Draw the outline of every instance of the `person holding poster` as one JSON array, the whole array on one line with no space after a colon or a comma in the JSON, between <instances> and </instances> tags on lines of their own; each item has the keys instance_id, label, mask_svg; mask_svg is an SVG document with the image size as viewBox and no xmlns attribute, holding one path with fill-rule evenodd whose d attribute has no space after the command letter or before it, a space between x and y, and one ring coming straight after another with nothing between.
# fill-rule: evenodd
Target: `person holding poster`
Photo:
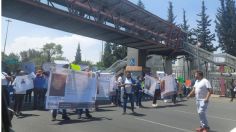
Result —
<instances>
[{"instance_id":1,"label":"person holding poster","mask_svg":"<svg viewBox=\"0 0 236 132\"><path fill-rule=\"evenodd\" d=\"M65 87L66 83L67 75L64 74L52 73L51 82L49 94L49 96L64 96L65 92ZM66 109L62 109L62 119L66 120L70 120L70 119L67 115ZM57 109L53 109L52 112L52 121L55 121L56 119L57 114L57 112L58 114Z\"/></svg>"},{"instance_id":2,"label":"person holding poster","mask_svg":"<svg viewBox=\"0 0 236 132\"><path fill-rule=\"evenodd\" d=\"M206 114L207 109L210 96L212 93L212 88L210 83L207 79L203 78L203 72L201 71L196 71L195 74L196 81L191 92L190 93L187 97L188 98L193 96L194 94L196 98L197 111L199 115L200 121L200 128L197 128L196 131L207 132L209 131L210 127L209 127L207 119Z\"/></svg>"},{"instance_id":3,"label":"person holding poster","mask_svg":"<svg viewBox=\"0 0 236 132\"><path fill-rule=\"evenodd\" d=\"M37 109L42 106L43 102L42 104L43 93L43 89L46 82L46 80L42 73L44 72L42 70L38 70L36 74L36 77L34 79L34 90L33 88L34 94L34 104L33 108L36 109Z\"/></svg>"},{"instance_id":4,"label":"person holding poster","mask_svg":"<svg viewBox=\"0 0 236 132\"><path fill-rule=\"evenodd\" d=\"M132 79L131 74L132 73L128 72L127 71L126 76L123 86L124 86L124 92L123 97L124 101L123 106L123 115L126 114L127 103L128 99L128 97L131 103L131 109L134 114L134 98L133 100L134 96L133 98L134 94L134 88L136 85L135 86L135 81Z\"/></svg>"},{"instance_id":5,"label":"person holding poster","mask_svg":"<svg viewBox=\"0 0 236 132\"><path fill-rule=\"evenodd\" d=\"M85 114L87 118L92 118L92 115L90 113L88 108L85 109ZM77 109L78 115L78 119L81 119L81 116L83 112L83 109ZM87 73L88 77L91 77L92 75L92 73L89 68L85 70ZM98 105L96 104L95 108L96 106L96 109L98 109Z\"/></svg>"},{"instance_id":6,"label":"person holding poster","mask_svg":"<svg viewBox=\"0 0 236 132\"><path fill-rule=\"evenodd\" d=\"M157 101L156 103L158 96L159 98L161 93L160 88L160 80L158 76L154 78L156 78L156 86L154 95L153 100L153 104L152 105L153 107L157 107L158 106Z\"/></svg>"},{"instance_id":7,"label":"person holding poster","mask_svg":"<svg viewBox=\"0 0 236 132\"><path fill-rule=\"evenodd\" d=\"M137 78L136 91L135 89L136 93L136 106L140 107L139 108L143 107L141 102L142 100L142 98L144 86L142 88L142 84L144 81L142 76L138 76Z\"/></svg>"},{"instance_id":8,"label":"person holding poster","mask_svg":"<svg viewBox=\"0 0 236 132\"><path fill-rule=\"evenodd\" d=\"M161 82L161 94L162 98L171 97L173 105L174 104L176 104L176 100L177 92L176 94L177 90L177 84L175 79L171 73L166 76L164 77L163 78Z\"/></svg>"},{"instance_id":9,"label":"person holding poster","mask_svg":"<svg viewBox=\"0 0 236 132\"><path fill-rule=\"evenodd\" d=\"M15 98L14 106L13 110L16 112L16 116L20 116L22 115L21 111L24 97L26 93L26 90L20 90L23 89L25 86L26 88L27 83L26 85L26 80L23 78L21 77L25 75L25 72L21 70L19 70L15 79L12 84L14 89L15 89L14 99Z\"/></svg>"}]
</instances>

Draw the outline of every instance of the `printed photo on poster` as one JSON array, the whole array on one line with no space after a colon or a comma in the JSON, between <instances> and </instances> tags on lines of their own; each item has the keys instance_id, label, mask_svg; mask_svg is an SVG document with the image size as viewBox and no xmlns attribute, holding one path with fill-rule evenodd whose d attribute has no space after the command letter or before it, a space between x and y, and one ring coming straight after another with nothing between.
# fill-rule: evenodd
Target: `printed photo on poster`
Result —
<instances>
[{"instance_id":1,"label":"printed photo on poster","mask_svg":"<svg viewBox=\"0 0 236 132\"><path fill-rule=\"evenodd\" d=\"M51 78L51 82L49 96L65 96L65 89L67 76L63 74L53 73Z\"/></svg>"}]
</instances>

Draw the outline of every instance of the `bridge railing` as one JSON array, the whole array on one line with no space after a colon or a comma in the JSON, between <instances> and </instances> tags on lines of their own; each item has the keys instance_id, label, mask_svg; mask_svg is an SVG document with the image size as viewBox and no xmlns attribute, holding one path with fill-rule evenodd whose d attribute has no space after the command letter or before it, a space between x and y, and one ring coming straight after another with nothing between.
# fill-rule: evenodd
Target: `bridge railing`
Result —
<instances>
[{"instance_id":1,"label":"bridge railing","mask_svg":"<svg viewBox=\"0 0 236 132\"><path fill-rule=\"evenodd\" d=\"M212 53L201 48L197 47L196 46L189 43L184 43L185 47L184 45L184 50L190 54L196 57L197 59L198 57L205 61L212 63L216 65L226 65L232 68L236 69L236 57L233 56L225 53L215 54Z\"/></svg>"},{"instance_id":2,"label":"bridge railing","mask_svg":"<svg viewBox=\"0 0 236 132\"><path fill-rule=\"evenodd\" d=\"M224 64L234 68L236 68L236 57L233 56L225 53L221 53L219 54L215 54L214 57L214 61L219 64Z\"/></svg>"},{"instance_id":3,"label":"bridge railing","mask_svg":"<svg viewBox=\"0 0 236 132\"><path fill-rule=\"evenodd\" d=\"M197 47L196 46L189 43L185 43L184 46L184 50L190 54L196 57L197 59L198 57L205 61L213 63L215 63L214 60L214 54L205 50L201 48Z\"/></svg>"}]
</instances>

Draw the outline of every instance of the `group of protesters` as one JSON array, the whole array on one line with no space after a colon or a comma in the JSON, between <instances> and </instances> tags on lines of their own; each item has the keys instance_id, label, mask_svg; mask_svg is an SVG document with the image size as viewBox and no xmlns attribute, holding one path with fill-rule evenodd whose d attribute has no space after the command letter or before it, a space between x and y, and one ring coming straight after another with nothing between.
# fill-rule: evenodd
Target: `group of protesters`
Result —
<instances>
[{"instance_id":1,"label":"group of protesters","mask_svg":"<svg viewBox=\"0 0 236 132\"><path fill-rule=\"evenodd\" d=\"M131 104L131 108L133 112L134 104L136 101L136 106L140 108L143 108L142 103L143 97L148 96L144 91L145 87L145 78L143 75L139 75L136 79L132 77L131 76L131 72L126 72L126 74L122 73L116 76L116 79L114 83L114 92L112 92L111 97L112 104L116 105L117 106L122 106L124 110L124 115L126 112L126 108L127 100L128 98ZM159 76L153 76L156 80L156 86L154 94L152 98L152 104L153 108L158 106L157 101L159 99L161 99L161 91L162 91L167 87L173 87L173 92L169 94L171 95L163 99L168 99L168 98L172 99L173 104L176 104L176 97L179 97L181 101L183 97L183 96L187 96L190 91L190 87L186 88L186 85L178 80L174 78L172 74L171 74L162 78Z\"/></svg>"},{"instance_id":2,"label":"group of protesters","mask_svg":"<svg viewBox=\"0 0 236 132\"><path fill-rule=\"evenodd\" d=\"M47 88L49 73L45 72L41 71L43 70L39 70L35 73L37 74L33 73L27 74L25 71L18 69L15 76L11 76L5 73L2 73L2 77L3 76L8 79L6 79L4 84L2 84L6 90L6 100L9 107L11 101L14 101L13 110L15 111L15 115L17 116L21 116L22 114L21 110L24 101L26 105L27 103L32 104L32 92L34 96L33 105L33 109L41 109L45 104L45 97L47 90ZM33 84L31 89L24 91L20 91L18 90L26 85L26 80L22 80L20 77L26 75L32 79Z\"/></svg>"},{"instance_id":3,"label":"group of protesters","mask_svg":"<svg viewBox=\"0 0 236 132\"><path fill-rule=\"evenodd\" d=\"M46 100L45 98L48 86L49 72L44 72L41 70L37 70L37 72L28 74L22 70L18 70L15 77L11 77L4 73L2 73L2 82L3 92L5 96L7 106L9 107L10 98L9 95L8 87L13 86L14 92L14 105L13 109L16 116L22 116L21 108L22 109L23 102L32 104L31 96L33 92L33 109L37 109L44 108ZM157 99L162 99L161 95L164 90L168 87L173 89L173 91L167 95L165 95L163 99L171 99L173 104L176 104L176 98L178 95L181 99L184 96L190 97L194 94L200 94L196 98L205 99L205 102L197 101L199 103L198 110L201 123L201 127L200 130L209 129L208 123L206 119L206 115L205 113L210 95L212 93L212 89L208 81L205 79L203 79L203 73L198 70L195 75L197 80L195 85L194 83L189 86L185 85L184 83L177 79L171 74L168 74L161 78L158 76L153 76L156 80L155 91L152 98L152 107L158 107ZM123 115L126 115L127 103L130 102L131 108L132 113L135 113L134 109L135 100L137 108L142 108L142 97L145 96L145 78L143 75L137 76L136 80L132 76L131 72L127 71L127 72L117 75L114 84L114 91L111 96L111 100L113 104L123 107ZM17 91L18 88L24 87L25 83L24 80L20 80L18 77L28 75L33 80L33 84L32 88L25 91ZM52 109L52 121L55 121L57 114L60 110L56 109ZM71 119L67 115L66 109L62 109L62 119L67 120ZM84 109L76 109L76 113L78 113L78 119L80 119ZM87 118L92 118L88 108L85 109L85 114ZM195 86L198 90L200 87L204 87L205 91L195 91ZM190 93L190 89L191 85L193 88ZM201 105L203 105L204 109L200 108ZM201 82L202 78L204 82ZM234 86L236 86L234 81ZM185 88L188 87L188 90Z\"/></svg>"}]
</instances>

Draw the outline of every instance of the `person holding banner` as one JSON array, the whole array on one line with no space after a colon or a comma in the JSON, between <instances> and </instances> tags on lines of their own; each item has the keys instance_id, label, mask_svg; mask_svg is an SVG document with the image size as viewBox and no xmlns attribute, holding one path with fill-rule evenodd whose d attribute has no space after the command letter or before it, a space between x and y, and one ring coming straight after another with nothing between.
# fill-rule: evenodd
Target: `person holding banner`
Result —
<instances>
[{"instance_id":1,"label":"person holding banner","mask_svg":"<svg viewBox=\"0 0 236 132\"><path fill-rule=\"evenodd\" d=\"M155 77L156 79L156 86L154 95L153 100L153 104L152 105L153 107L157 107L158 106L157 101L156 103L158 96L159 98L161 93L160 88L160 81L159 77Z\"/></svg>"},{"instance_id":2,"label":"person holding banner","mask_svg":"<svg viewBox=\"0 0 236 132\"><path fill-rule=\"evenodd\" d=\"M46 80L42 73L44 72L42 70L38 70L36 76L34 80L34 90L33 88L34 94L34 102L33 109L38 109L38 105L41 105L39 104L43 105L43 99L44 101L45 97L43 97L43 92L46 81Z\"/></svg>"},{"instance_id":3,"label":"person holding banner","mask_svg":"<svg viewBox=\"0 0 236 132\"><path fill-rule=\"evenodd\" d=\"M161 94L163 98L171 97L173 105L174 104L176 104L177 90L177 85L176 81L171 72L169 72L169 74L162 79L160 87L161 87Z\"/></svg>"},{"instance_id":4,"label":"person holding banner","mask_svg":"<svg viewBox=\"0 0 236 132\"><path fill-rule=\"evenodd\" d=\"M92 115L90 113L88 108L85 108L85 114L87 118L92 118ZM83 109L77 109L78 115L78 119L81 119L81 116L83 112ZM88 76L92 76L92 73L89 68L85 69L86 73L87 71ZM95 109L98 109L98 105L95 101L95 106L96 104Z\"/></svg>"},{"instance_id":5,"label":"person holding banner","mask_svg":"<svg viewBox=\"0 0 236 132\"><path fill-rule=\"evenodd\" d=\"M22 78L21 77L25 75L25 72L23 71L18 71L17 75L15 79L12 84L14 89L15 89L14 97L15 99L13 111L14 110L16 114L16 116L20 116L22 115L21 111L24 98L25 94L26 94L26 90L22 90L24 89L25 86L26 88L26 80Z\"/></svg>"},{"instance_id":6,"label":"person holding banner","mask_svg":"<svg viewBox=\"0 0 236 132\"><path fill-rule=\"evenodd\" d=\"M127 71L126 76L123 86L124 86L124 92L123 97L124 101L123 106L123 115L126 114L127 103L128 99L128 97L131 103L131 109L134 114L134 102L133 97L134 99L133 95L134 97L134 88L136 85L134 80L132 79L131 74L132 73L128 72Z\"/></svg>"},{"instance_id":7,"label":"person holding banner","mask_svg":"<svg viewBox=\"0 0 236 132\"><path fill-rule=\"evenodd\" d=\"M141 103L142 99L143 91L144 87L145 86L141 84L144 83L143 78L142 76L138 76L137 78L136 91L135 89L136 93L136 106L141 107L139 108L143 107Z\"/></svg>"},{"instance_id":8,"label":"person holding banner","mask_svg":"<svg viewBox=\"0 0 236 132\"><path fill-rule=\"evenodd\" d=\"M118 106L122 107L122 103L120 102L122 102L121 97L121 89L123 89L124 79L123 80L124 76L124 75L125 74L121 73L118 78L117 80L118 84L117 97L117 102Z\"/></svg>"},{"instance_id":9,"label":"person holding banner","mask_svg":"<svg viewBox=\"0 0 236 132\"><path fill-rule=\"evenodd\" d=\"M199 115L200 121L200 128L197 128L196 131L207 132L210 128L208 124L207 117L206 118L206 113L210 96L212 93L212 88L210 83L207 79L203 78L203 72L201 71L196 71L195 74L195 78L197 79L194 85L192 90L188 96L187 97L187 98L191 97L195 94L196 99L197 111Z\"/></svg>"}]
</instances>

